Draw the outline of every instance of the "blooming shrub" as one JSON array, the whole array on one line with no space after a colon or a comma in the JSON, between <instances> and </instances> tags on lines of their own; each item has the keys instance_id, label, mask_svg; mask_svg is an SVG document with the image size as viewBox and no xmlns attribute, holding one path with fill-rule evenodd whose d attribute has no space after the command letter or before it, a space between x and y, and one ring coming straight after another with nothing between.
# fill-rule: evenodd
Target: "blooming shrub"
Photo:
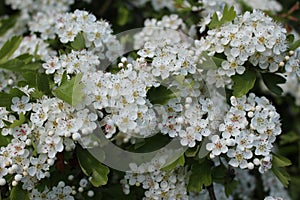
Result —
<instances>
[{"instance_id":1,"label":"blooming shrub","mask_svg":"<svg viewBox=\"0 0 300 200\"><path fill-rule=\"evenodd\" d=\"M299 199L299 146L300 142L298 118L300 111L300 44L296 30L292 35L289 23L297 19L293 16L299 7L299 2L287 12L285 6L274 0L254 1L222 0L218 1L158 0L111 1L99 2L95 0L69 1L64 0L50 1L31 0L21 1L5 0L0 23L0 199L166 199L266 199Z\"/></svg>"}]
</instances>

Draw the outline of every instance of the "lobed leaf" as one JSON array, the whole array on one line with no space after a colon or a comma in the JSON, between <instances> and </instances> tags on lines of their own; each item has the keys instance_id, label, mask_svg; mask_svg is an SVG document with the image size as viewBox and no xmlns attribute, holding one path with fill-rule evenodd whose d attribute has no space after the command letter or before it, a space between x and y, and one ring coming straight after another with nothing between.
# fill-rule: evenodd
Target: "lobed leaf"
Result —
<instances>
[{"instance_id":1,"label":"lobed leaf","mask_svg":"<svg viewBox=\"0 0 300 200\"><path fill-rule=\"evenodd\" d=\"M208 161L206 161L200 164L198 163L193 164L191 168L191 174L189 178L189 180L187 188L189 192L200 192L202 189L203 185L206 186L208 186L212 184L212 178L211 167Z\"/></svg>"},{"instance_id":2,"label":"lobed leaf","mask_svg":"<svg viewBox=\"0 0 300 200\"><path fill-rule=\"evenodd\" d=\"M90 176L91 176L90 183L95 187L99 187L103 185L107 184L108 179L108 175L110 171L108 167L105 166L90 154L88 151L81 148L78 148L77 151L77 157L81 168L85 175Z\"/></svg>"},{"instance_id":3,"label":"lobed leaf","mask_svg":"<svg viewBox=\"0 0 300 200\"><path fill-rule=\"evenodd\" d=\"M13 122L9 127L10 128L14 128L23 124L26 120L26 118L23 113L20 113L19 118L20 119L17 119L14 121Z\"/></svg>"},{"instance_id":4,"label":"lobed leaf","mask_svg":"<svg viewBox=\"0 0 300 200\"><path fill-rule=\"evenodd\" d=\"M282 84L286 82L286 79L283 77L279 75L272 73L262 73L262 75L263 81L266 86L269 90L277 95L281 95L283 91L281 87L278 86L278 84Z\"/></svg>"},{"instance_id":5,"label":"lobed leaf","mask_svg":"<svg viewBox=\"0 0 300 200\"><path fill-rule=\"evenodd\" d=\"M161 86L155 88L155 87L150 88L148 91L147 96L151 103L154 104L159 104L163 105L167 104L167 102L171 99L176 97L176 95L169 89L161 85Z\"/></svg>"},{"instance_id":6,"label":"lobed leaf","mask_svg":"<svg viewBox=\"0 0 300 200\"><path fill-rule=\"evenodd\" d=\"M22 41L22 36L14 36L5 43L4 44L0 50L0 63L4 63L8 61L8 60L17 49L20 45Z\"/></svg>"},{"instance_id":7,"label":"lobed leaf","mask_svg":"<svg viewBox=\"0 0 300 200\"><path fill-rule=\"evenodd\" d=\"M56 88L53 92L53 94L57 97L73 106L75 106L80 102L81 102L84 96L83 90L84 86L84 85L81 81L83 74L80 73L76 75L69 80L62 82L61 85Z\"/></svg>"},{"instance_id":8,"label":"lobed leaf","mask_svg":"<svg viewBox=\"0 0 300 200\"><path fill-rule=\"evenodd\" d=\"M281 167L290 166L292 164L290 160L287 158L281 155L280 155L273 153L273 156L272 165L276 167Z\"/></svg>"},{"instance_id":9,"label":"lobed leaf","mask_svg":"<svg viewBox=\"0 0 300 200\"><path fill-rule=\"evenodd\" d=\"M294 42L295 43L290 44L289 49L292 50L296 50L299 46L300 48L300 39Z\"/></svg>"},{"instance_id":10,"label":"lobed leaf","mask_svg":"<svg viewBox=\"0 0 300 200\"><path fill-rule=\"evenodd\" d=\"M173 170L175 168L178 166L184 166L185 162L185 159L184 154L182 155L176 160L170 164L162 168L162 170L169 171Z\"/></svg>"},{"instance_id":11,"label":"lobed leaf","mask_svg":"<svg viewBox=\"0 0 300 200\"><path fill-rule=\"evenodd\" d=\"M4 35L8 30L14 26L16 22L18 17L20 16L17 15L13 15L7 18L4 18L0 20L0 36Z\"/></svg>"},{"instance_id":12,"label":"lobed leaf","mask_svg":"<svg viewBox=\"0 0 300 200\"><path fill-rule=\"evenodd\" d=\"M4 63L2 63L0 64L0 68L1 68L17 72L19 72L34 71L40 68L41 64L38 62L25 63L24 61L17 58L10 60Z\"/></svg>"},{"instance_id":13,"label":"lobed leaf","mask_svg":"<svg viewBox=\"0 0 300 200\"><path fill-rule=\"evenodd\" d=\"M256 79L256 75L254 71L250 70L246 70L243 75L236 75L232 76L232 79L234 83L233 88L233 95L236 97L241 97L249 92L254 86Z\"/></svg>"},{"instance_id":14,"label":"lobed leaf","mask_svg":"<svg viewBox=\"0 0 300 200\"><path fill-rule=\"evenodd\" d=\"M29 192L27 190L23 190L21 184L18 184L18 185L12 188L10 195L10 200L30 200L29 196Z\"/></svg>"},{"instance_id":15,"label":"lobed leaf","mask_svg":"<svg viewBox=\"0 0 300 200\"><path fill-rule=\"evenodd\" d=\"M71 44L71 47L75 50L80 50L85 48L85 39L83 35L83 33L79 32L81 33L78 33L74 40Z\"/></svg>"},{"instance_id":16,"label":"lobed leaf","mask_svg":"<svg viewBox=\"0 0 300 200\"><path fill-rule=\"evenodd\" d=\"M211 29L215 29L220 27L224 24L228 22L230 22L234 20L236 16L236 13L233 6L229 8L227 4L226 3L223 12L222 18L219 20L218 16L215 12L210 23L208 26Z\"/></svg>"},{"instance_id":17,"label":"lobed leaf","mask_svg":"<svg viewBox=\"0 0 300 200\"><path fill-rule=\"evenodd\" d=\"M280 181L283 185L284 187L288 187L289 183L291 179L290 175L288 173L285 168L273 167L272 166L272 171Z\"/></svg>"}]
</instances>

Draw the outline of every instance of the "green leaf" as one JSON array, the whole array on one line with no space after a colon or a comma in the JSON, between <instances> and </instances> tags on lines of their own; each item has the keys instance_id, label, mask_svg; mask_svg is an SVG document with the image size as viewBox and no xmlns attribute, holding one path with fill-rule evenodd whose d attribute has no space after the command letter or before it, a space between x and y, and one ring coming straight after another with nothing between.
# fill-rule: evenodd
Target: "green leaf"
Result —
<instances>
[{"instance_id":1,"label":"green leaf","mask_svg":"<svg viewBox=\"0 0 300 200\"><path fill-rule=\"evenodd\" d=\"M253 8L249 6L242 0L237 0L237 1L241 6L243 12L248 11L252 12Z\"/></svg>"},{"instance_id":2,"label":"green leaf","mask_svg":"<svg viewBox=\"0 0 300 200\"><path fill-rule=\"evenodd\" d=\"M184 166L185 162L185 159L184 154L179 157L179 158L169 165L163 167L162 170L169 171L170 171L177 167L178 166Z\"/></svg>"},{"instance_id":3,"label":"green leaf","mask_svg":"<svg viewBox=\"0 0 300 200\"><path fill-rule=\"evenodd\" d=\"M282 84L286 82L286 79L283 77L279 75L272 73L262 73L262 75L263 81L267 88L272 92L277 95L281 95L283 91L281 87L278 86L278 84Z\"/></svg>"},{"instance_id":4,"label":"green leaf","mask_svg":"<svg viewBox=\"0 0 300 200\"><path fill-rule=\"evenodd\" d=\"M202 54L203 58L204 56L203 63L199 65L199 68L207 70L212 69L219 69L217 68L221 67L222 62L226 60L225 59L214 56L213 57L209 56L208 56L207 52L203 52Z\"/></svg>"},{"instance_id":5,"label":"green leaf","mask_svg":"<svg viewBox=\"0 0 300 200\"><path fill-rule=\"evenodd\" d=\"M237 74L233 76L232 75L232 79L234 83L233 88L233 95L236 97L241 97L249 92L254 86L256 79L256 75L254 71L250 70L247 70L243 73L245 74L239 75Z\"/></svg>"},{"instance_id":6,"label":"green leaf","mask_svg":"<svg viewBox=\"0 0 300 200\"><path fill-rule=\"evenodd\" d=\"M164 86L161 85L161 86L155 88L155 87L150 88L148 91L147 96L152 104L159 104L163 105L167 104L167 102L171 99L176 97L176 95L169 89Z\"/></svg>"},{"instance_id":7,"label":"green leaf","mask_svg":"<svg viewBox=\"0 0 300 200\"><path fill-rule=\"evenodd\" d=\"M223 12L222 18L219 20L218 16L215 12L210 23L208 26L211 29L219 28L220 27L224 24L228 22L230 22L234 20L236 16L236 13L233 6L229 8L227 4L226 3Z\"/></svg>"},{"instance_id":8,"label":"green leaf","mask_svg":"<svg viewBox=\"0 0 300 200\"><path fill-rule=\"evenodd\" d=\"M286 39L289 45L290 44L291 45L294 41L295 38L293 34L288 34L286 38Z\"/></svg>"},{"instance_id":9,"label":"green leaf","mask_svg":"<svg viewBox=\"0 0 300 200\"><path fill-rule=\"evenodd\" d=\"M84 85L81 81L83 75L80 73L70 79L70 80L62 82L61 85L56 88L53 92L53 94L57 97L73 106L77 105L80 101L81 102L84 96L83 90L84 86Z\"/></svg>"},{"instance_id":10,"label":"green leaf","mask_svg":"<svg viewBox=\"0 0 300 200\"><path fill-rule=\"evenodd\" d=\"M272 170L272 171L280 181L283 185L284 187L288 187L289 183L291 179L290 175L288 173L285 168L274 167L273 165Z\"/></svg>"},{"instance_id":11,"label":"green leaf","mask_svg":"<svg viewBox=\"0 0 300 200\"><path fill-rule=\"evenodd\" d=\"M272 165L275 167L281 167L290 166L292 164L290 160L287 158L283 156L273 153Z\"/></svg>"},{"instance_id":12,"label":"green leaf","mask_svg":"<svg viewBox=\"0 0 300 200\"><path fill-rule=\"evenodd\" d=\"M296 50L299 46L300 48L300 39L294 42L295 43L290 44L290 48L288 49L292 50Z\"/></svg>"},{"instance_id":13,"label":"green leaf","mask_svg":"<svg viewBox=\"0 0 300 200\"><path fill-rule=\"evenodd\" d=\"M206 186L208 186L212 184L212 179L211 166L209 162L207 161L204 162L200 164L198 163L193 164L191 168L191 174L189 178L189 180L187 188L189 192L200 192L202 189L203 185Z\"/></svg>"},{"instance_id":14,"label":"green leaf","mask_svg":"<svg viewBox=\"0 0 300 200\"><path fill-rule=\"evenodd\" d=\"M28 87L32 87L36 89L35 90L31 95L31 97L38 98L42 97L44 93L46 95L50 95L52 94L50 88L50 80L49 75L42 73L41 73L29 71L27 72L22 73L23 78L26 80L25 83L26 84L30 86ZM23 82L22 84L24 84Z\"/></svg>"},{"instance_id":15,"label":"green leaf","mask_svg":"<svg viewBox=\"0 0 300 200\"><path fill-rule=\"evenodd\" d=\"M190 148L185 151L185 156L188 157L195 157L198 153L200 149L200 145L198 145L192 148Z\"/></svg>"},{"instance_id":16,"label":"green leaf","mask_svg":"<svg viewBox=\"0 0 300 200\"><path fill-rule=\"evenodd\" d=\"M4 44L0 50L0 63L3 63L7 61L17 49L21 43L22 41L22 36L14 36Z\"/></svg>"},{"instance_id":17,"label":"green leaf","mask_svg":"<svg viewBox=\"0 0 300 200\"><path fill-rule=\"evenodd\" d=\"M143 153L155 151L165 146L171 141L169 137L165 135L159 134L155 134L155 135L144 139L138 140L136 144L132 145L133 148L127 150L138 153Z\"/></svg>"},{"instance_id":18,"label":"green leaf","mask_svg":"<svg viewBox=\"0 0 300 200\"><path fill-rule=\"evenodd\" d=\"M8 136L4 136L1 134L1 130L0 133L0 147L5 146L7 146L10 142L11 144L11 141L13 137L9 135Z\"/></svg>"},{"instance_id":19,"label":"green leaf","mask_svg":"<svg viewBox=\"0 0 300 200\"><path fill-rule=\"evenodd\" d=\"M12 98L15 97L21 97L25 94L23 92L16 88L12 88L9 93L0 92L0 107L5 107L9 109L10 109L10 107L12 103Z\"/></svg>"},{"instance_id":20,"label":"green leaf","mask_svg":"<svg viewBox=\"0 0 300 200\"><path fill-rule=\"evenodd\" d=\"M12 103L11 101L14 96L13 95L2 92L0 92L0 107L10 107Z\"/></svg>"},{"instance_id":21,"label":"green leaf","mask_svg":"<svg viewBox=\"0 0 300 200\"><path fill-rule=\"evenodd\" d=\"M77 157L81 168L85 175L90 176L91 176L90 182L94 187L98 187L106 184L108 180L109 168L105 166L90 154L88 151L81 148L78 148L77 151Z\"/></svg>"},{"instance_id":22,"label":"green leaf","mask_svg":"<svg viewBox=\"0 0 300 200\"><path fill-rule=\"evenodd\" d=\"M213 181L214 182L222 184L224 184L227 174L227 168L222 164L218 166L217 166L212 169L212 173Z\"/></svg>"},{"instance_id":23,"label":"green leaf","mask_svg":"<svg viewBox=\"0 0 300 200\"><path fill-rule=\"evenodd\" d=\"M23 190L21 184L19 183L18 185L12 188L10 195L10 200L30 200L29 196L29 192L27 190Z\"/></svg>"},{"instance_id":24,"label":"green leaf","mask_svg":"<svg viewBox=\"0 0 300 200\"><path fill-rule=\"evenodd\" d=\"M19 16L17 15L13 15L7 18L4 18L0 20L0 36L1 36L7 32L8 30L14 26Z\"/></svg>"},{"instance_id":25,"label":"green leaf","mask_svg":"<svg viewBox=\"0 0 300 200\"><path fill-rule=\"evenodd\" d=\"M75 50L81 50L85 48L85 40L82 32L78 33L74 40L71 44L71 47Z\"/></svg>"},{"instance_id":26,"label":"green leaf","mask_svg":"<svg viewBox=\"0 0 300 200\"><path fill-rule=\"evenodd\" d=\"M119 26L124 26L128 21L129 15L129 11L126 7L120 6L119 5L118 12L118 17L117 22Z\"/></svg>"},{"instance_id":27,"label":"green leaf","mask_svg":"<svg viewBox=\"0 0 300 200\"><path fill-rule=\"evenodd\" d=\"M42 63L37 62L25 63L25 61L20 60L17 58L10 60L4 63L2 63L0 64L0 68L1 68L17 72L34 71L40 68L41 64Z\"/></svg>"},{"instance_id":28,"label":"green leaf","mask_svg":"<svg viewBox=\"0 0 300 200\"><path fill-rule=\"evenodd\" d=\"M227 197L231 195L235 190L238 184L238 181L234 180L233 180L229 182L226 182L225 187L225 193Z\"/></svg>"},{"instance_id":29,"label":"green leaf","mask_svg":"<svg viewBox=\"0 0 300 200\"><path fill-rule=\"evenodd\" d=\"M19 118L20 119L16 119L9 127L10 128L14 128L21 125L25 122L26 118L23 113L20 113Z\"/></svg>"},{"instance_id":30,"label":"green leaf","mask_svg":"<svg viewBox=\"0 0 300 200\"><path fill-rule=\"evenodd\" d=\"M280 145L282 145L288 144L296 142L300 140L300 136L298 135L299 134L293 131L289 132L285 134L282 134L280 137L280 141L279 139Z\"/></svg>"}]
</instances>

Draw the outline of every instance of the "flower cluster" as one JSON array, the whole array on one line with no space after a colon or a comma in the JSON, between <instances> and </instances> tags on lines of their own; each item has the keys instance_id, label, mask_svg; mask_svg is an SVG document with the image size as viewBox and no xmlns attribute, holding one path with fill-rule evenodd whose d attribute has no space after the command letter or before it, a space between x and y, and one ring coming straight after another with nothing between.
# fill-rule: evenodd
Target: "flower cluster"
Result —
<instances>
[{"instance_id":1,"label":"flower cluster","mask_svg":"<svg viewBox=\"0 0 300 200\"><path fill-rule=\"evenodd\" d=\"M172 44L180 42L183 42L183 40L188 38L181 32L187 32L186 28L186 24L183 21L178 15L174 14L171 15L167 16L163 16L161 20L158 20L154 18L152 19L147 19L145 20L143 29L138 33L137 32L134 36L134 47L135 49L139 49L143 47L145 48L147 42L151 42L151 43L156 45L158 41L159 42L163 42L168 44ZM149 50L153 49L153 44L151 49L151 46Z\"/></svg>"},{"instance_id":2,"label":"flower cluster","mask_svg":"<svg viewBox=\"0 0 300 200\"><path fill-rule=\"evenodd\" d=\"M210 30L207 32L208 36L195 41L196 47L200 53L207 51L210 56L217 54L224 53L227 59L222 62L220 69L210 69L215 72L210 72L218 75L219 76L225 76L230 77L236 74L243 74L245 70L245 64L248 60L253 66L257 66L262 69L274 72L278 70L281 62L284 60L284 54L287 48L286 39L286 30L279 25L271 18L267 16L262 12L255 9L252 13L246 12L242 15L236 18L233 23L227 23L219 28Z\"/></svg>"},{"instance_id":3,"label":"flower cluster","mask_svg":"<svg viewBox=\"0 0 300 200\"><path fill-rule=\"evenodd\" d=\"M125 194L130 194L130 186L140 186L147 191L145 191L145 197L143 197L143 200L158 199L158 200L177 199L187 200L189 196L187 194L186 188L187 176L187 172L185 168L181 167L177 167L171 171L167 171L161 170L161 167L165 165L166 161L164 157L161 157L152 159L150 163L145 163L139 166L133 163L130 164L131 170L127 172L121 182L123 185L123 190Z\"/></svg>"},{"instance_id":4,"label":"flower cluster","mask_svg":"<svg viewBox=\"0 0 300 200\"><path fill-rule=\"evenodd\" d=\"M19 114L20 116L30 112L30 122L14 127L7 127L4 122L13 123L16 119L12 113L8 112L5 108L1 108L1 121L2 135L11 135L13 138L7 146L1 148L0 154L3 166L2 167L1 180L5 184L4 177L9 174L14 174L15 184L20 181L24 183L23 188L27 190L31 190L36 182L44 178L49 176L49 168L53 165L56 158L56 154L65 150L69 151L75 148L75 141L82 141L83 143L91 143L91 140L86 139L88 136L96 127L95 121L98 117L86 109L76 110L69 105L56 98L50 98L44 97L35 103L30 103L28 95L21 98L15 97L12 100L11 110Z\"/></svg>"},{"instance_id":5,"label":"flower cluster","mask_svg":"<svg viewBox=\"0 0 300 200\"><path fill-rule=\"evenodd\" d=\"M103 20L97 21L95 16L85 11L76 10L72 13L56 14L50 20L48 15L41 14L37 14L33 20L29 25L30 31L41 33L41 38L45 40L49 38L54 39L56 35L62 43L66 43L74 41L75 37L80 33L84 38L86 47L88 47L96 53L101 54L102 59L106 58L113 61L120 55L121 47L115 35L112 35L112 31L108 22L106 22Z\"/></svg>"},{"instance_id":6,"label":"flower cluster","mask_svg":"<svg viewBox=\"0 0 300 200\"><path fill-rule=\"evenodd\" d=\"M116 131L116 127L122 133L126 133L127 137L137 134L144 137L152 134L156 132L156 116L155 111L152 107L152 105L146 97L147 89L153 85L151 80L155 80L149 74L142 71L138 71L134 70L134 66L138 66L142 64L137 62L132 64L131 63L125 64L126 68L122 69L116 75L108 72L103 72L99 71L94 73L87 73L83 81L86 86L84 91L92 106L97 110L104 110L107 114L101 122L107 137L110 138Z\"/></svg>"},{"instance_id":7,"label":"flower cluster","mask_svg":"<svg viewBox=\"0 0 300 200\"><path fill-rule=\"evenodd\" d=\"M259 171L262 173L271 168L272 164L271 163L272 157L271 152L275 139L281 132L280 116L276 111L274 106L270 104L269 100L264 97L258 98L251 92L248 97L244 96L240 98L231 97L231 108L227 113L223 122L219 127L220 135L215 135L211 136L211 142L206 145L207 150L211 151L210 156L213 157L220 155L221 153L226 154L230 158L229 165L236 167L253 169L255 164L259 166Z\"/></svg>"},{"instance_id":8,"label":"flower cluster","mask_svg":"<svg viewBox=\"0 0 300 200\"><path fill-rule=\"evenodd\" d=\"M92 52L84 50L78 51L73 51L73 50L68 54L63 54L59 57L55 56L50 57L49 55L46 60L46 61L47 62L42 65L45 70L46 75L47 74L54 74L54 81L59 85L60 85L64 73L68 75L69 75L88 72L94 72L96 71L96 67L100 64L99 57L93 54Z\"/></svg>"},{"instance_id":9,"label":"flower cluster","mask_svg":"<svg viewBox=\"0 0 300 200\"><path fill-rule=\"evenodd\" d=\"M299 79L300 75L300 48L298 48L294 51L296 52L292 51L289 52L291 56L286 56L287 63L286 61L285 68L286 72L290 74L291 76L295 76L296 75Z\"/></svg>"},{"instance_id":10,"label":"flower cluster","mask_svg":"<svg viewBox=\"0 0 300 200\"><path fill-rule=\"evenodd\" d=\"M59 182L57 186L55 186L50 190L46 187L41 193L39 190L35 189L34 188L32 192L30 195L30 199L45 199L54 200L59 199L70 200L74 200L74 198L72 195L72 189L70 186L66 186L66 184L62 181L60 182Z\"/></svg>"},{"instance_id":11,"label":"flower cluster","mask_svg":"<svg viewBox=\"0 0 300 200\"><path fill-rule=\"evenodd\" d=\"M76 1L72 0L65 0L53 1L33 0L24 0L26 1L20 0L5 0L5 2L6 4L11 6L13 10L20 10L23 12L33 13L34 12L47 12L50 10L55 10L58 12L64 12L68 10L70 5L71 5Z\"/></svg>"}]
</instances>

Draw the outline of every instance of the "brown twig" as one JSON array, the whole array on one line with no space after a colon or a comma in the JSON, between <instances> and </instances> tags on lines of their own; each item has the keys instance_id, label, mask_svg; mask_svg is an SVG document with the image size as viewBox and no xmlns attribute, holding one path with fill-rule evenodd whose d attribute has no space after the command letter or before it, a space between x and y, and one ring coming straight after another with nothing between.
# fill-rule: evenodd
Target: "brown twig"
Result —
<instances>
[{"instance_id":1,"label":"brown twig","mask_svg":"<svg viewBox=\"0 0 300 200\"><path fill-rule=\"evenodd\" d=\"M210 200L217 200L215 195L213 183L207 187L207 189L209 193Z\"/></svg>"}]
</instances>

